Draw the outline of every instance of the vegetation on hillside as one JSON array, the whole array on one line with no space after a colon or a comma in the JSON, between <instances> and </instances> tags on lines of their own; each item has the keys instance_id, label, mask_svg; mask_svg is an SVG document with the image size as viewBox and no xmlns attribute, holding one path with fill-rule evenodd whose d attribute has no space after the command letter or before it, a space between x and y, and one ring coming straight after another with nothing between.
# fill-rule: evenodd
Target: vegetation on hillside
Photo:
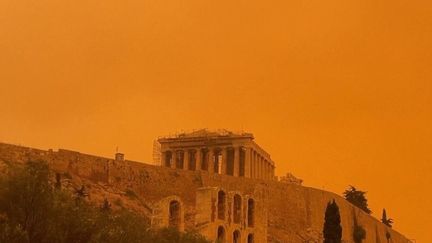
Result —
<instances>
[{"instance_id":1,"label":"vegetation on hillside","mask_svg":"<svg viewBox=\"0 0 432 243\"><path fill-rule=\"evenodd\" d=\"M327 207L325 213L325 219L323 231L324 241L324 243L341 243L342 233L341 221L340 216L339 208L335 201L335 199L327 204Z\"/></svg>"},{"instance_id":2,"label":"vegetation on hillside","mask_svg":"<svg viewBox=\"0 0 432 243\"><path fill-rule=\"evenodd\" d=\"M383 209L382 217L381 222L391 228L393 223L393 219L391 218L387 218L387 216L386 209Z\"/></svg>"},{"instance_id":3,"label":"vegetation on hillside","mask_svg":"<svg viewBox=\"0 0 432 243\"><path fill-rule=\"evenodd\" d=\"M355 224L354 226L353 233L353 239L355 243L361 243L366 237L366 230L360 225Z\"/></svg>"},{"instance_id":4,"label":"vegetation on hillside","mask_svg":"<svg viewBox=\"0 0 432 243\"><path fill-rule=\"evenodd\" d=\"M11 168L7 176L0 179L0 242L17 243L23 243L27 242L36 243L93 243L98 242L111 243L132 243L136 242L169 243L208 243L202 236L192 232L180 233L176 229L168 228L157 230L151 230L148 221L144 218L125 209L116 211L112 210L110 202L106 200L98 207L89 204L85 199L87 195L83 186L73 193L61 188L60 176L56 175L53 184L50 180L51 176L48 164L40 161L31 161L21 168Z\"/></svg>"},{"instance_id":5,"label":"vegetation on hillside","mask_svg":"<svg viewBox=\"0 0 432 243\"><path fill-rule=\"evenodd\" d=\"M348 189L344 191L343 196L344 194L345 199L354 205L361 209L365 212L369 214L373 213L372 212L368 207L368 202L366 196L365 197L366 192L358 190L353 186L350 185Z\"/></svg>"}]
</instances>

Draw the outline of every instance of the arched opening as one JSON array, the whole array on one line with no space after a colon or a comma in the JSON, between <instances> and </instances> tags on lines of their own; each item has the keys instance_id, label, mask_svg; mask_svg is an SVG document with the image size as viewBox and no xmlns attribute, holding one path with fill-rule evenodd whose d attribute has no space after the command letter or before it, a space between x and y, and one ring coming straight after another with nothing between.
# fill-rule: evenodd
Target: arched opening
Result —
<instances>
[{"instance_id":1,"label":"arched opening","mask_svg":"<svg viewBox=\"0 0 432 243\"><path fill-rule=\"evenodd\" d=\"M217 235L217 243L224 243L225 241L225 230L223 226L219 226L218 228Z\"/></svg>"},{"instance_id":2,"label":"arched opening","mask_svg":"<svg viewBox=\"0 0 432 243\"><path fill-rule=\"evenodd\" d=\"M247 243L254 243L254 238L253 234L249 234L247 239Z\"/></svg>"},{"instance_id":3,"label":"arched opening","mask_svg":"<svg viewBox=\"0 0 432 243\"><path fill-rule=\"evenodd\" d=\"M236 194L234 196L234 203L233 214L234 223L235 223L239 224L241 219L241 213L242 207L241 209L242 204L242 200L240 195Z\"/></svg>"},{"instance_id":4,"label":"arched opening","mask_svg":"<svg viewBox=\"0 0 432 243\"><path fill-rule=\"evenodd\" d=\"M226 151L227 155L226 160L226 174L229 175L233 176L234 174L234 148L228 148Z\"/></svg>"},{"instance_id":5,"label":"arched opening","mask_svg":"<svg viewBox=\"0 0 432 243\"><path fill-rule=\"evenodd\" d=\"M209 154L208 151L209 150L203 149L201 151L202 154L201 159L201 170L206 171L208 171L208 158L207 158Z\"/></svg>"},{"instance_id":6,"label":"arched opening","mask_svg":"<svg viewBox=\"0 0 432 243\"><path fill-rule=\"evenodd\" d=\"M174 200L170 202L169 207L169 227L173 227L174 228L179 229L181 221L181 206L179 202L175 200Z\"/></svg>"},{"instance_id":7,"label":"arched opening","mask_svg":"<svg viewBox=\"0 0 432 243\"><path fill-rule=\"evenodd\" d=\"M240 243L241 241L241 235L239 230L235 230L233 233L233 243Z\"/></svg>"},{"instance_id":8,"label":"arched opening","mask_svg":"<svg viewBox=\"0 0 432 243\"><path fill-rule=\"evenodd\" d=\"M184 168L183 164L184 166L184 151L180 150L178 152L177 150L176 163L176 168L178 169L182 169Z\"/></svg>"},{"instance_id":9,"label":"arched opening","mask_svg":"<svg viewBox=\"0 0 432 243\"><path fill-rule=\"evenodd\" d=\"M171 167L172 157L172 153L171 151L167 151L165 152L164 165L167 167Z\"/></svg>"},{"instance_id":10,"label":"arched opening","mask_svg":"<svg viewBox=\"0 0 432 243\"><path fill-rule=\"evenodd\" d=\"M218 193L218 201L217 205L218 213L218 219L224 220L225 218L226 199L226 195L224 191L220 190Z\"/></svg>"},{"instance_id":11,"label":"arched opening","mask_svg":"<svg viewBox=\"0 0 432 243\"><path fill-rule=\"evenodd\" d=\"M254 200L250 198L248 201L248 227L254 227L254 211L255 205Z\"/></svg>"},{"instance_id":12,"label":"arched opening","mask_svg":"<svg viewBox=\"0 0 432 243\"><path fill-rule=\"evenodd\" d=\"M190 170L195 171L196 165L196 152L195 150L191 150L187 152L189 153L188 169Z\"/></svg>"}]
</instances>

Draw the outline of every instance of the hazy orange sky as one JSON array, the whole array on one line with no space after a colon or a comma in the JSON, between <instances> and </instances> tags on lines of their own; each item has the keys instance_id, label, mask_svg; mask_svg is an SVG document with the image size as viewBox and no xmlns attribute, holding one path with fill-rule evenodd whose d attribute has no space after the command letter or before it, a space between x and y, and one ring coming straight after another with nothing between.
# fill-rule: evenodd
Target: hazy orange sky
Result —
<instances>
[{"instance_id":1,"label":"hazy orange sky","mask_svg":"<svg viewBox=\"0 0 432 243\"><path fill-rule=\"evenodd\" d=\"M277 163L277 174L282 175L288 171L303 179L306 185L341 193L349 183L368 191L369 203L376 217L380 217L382 208L395 220L395 229L419 242L432 243L432 139L432 1L369 0L355 1L337 0L213 1L191 0L187 1L131 0L116 1L0 0L0 141L42 148L63 148L112 157L117 145L128 159L151 162L153 139L176 131L207 127L250 131Z\"/></svg>"}]
</instances>

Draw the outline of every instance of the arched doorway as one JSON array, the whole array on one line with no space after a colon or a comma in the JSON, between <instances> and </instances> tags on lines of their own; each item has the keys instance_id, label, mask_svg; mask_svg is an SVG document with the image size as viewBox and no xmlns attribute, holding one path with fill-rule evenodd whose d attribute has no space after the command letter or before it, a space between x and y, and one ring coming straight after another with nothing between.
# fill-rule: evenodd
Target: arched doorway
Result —
<instances>
[{"instance_id":1,"label":"arched doorway","mask_svg":"<svg viewBox=\"0 0 432 243\"><path fill-rule=\"evenodd\" d=\"M240 243L241 241L241 235L239 230L235 230L233 233L233 243Z\"/></svg>"},{"instance_id":2,"label":"arched doorway","mask_svg":"<svg viewBox=\"0 0 432 243\"><path fill-rule=\"evenodd\" d=\"M220 190L218 193L218 201L217 205L218 213L218 219L224 220L225 218L226 199L226 195L224 191Z\"/></svg>"},{"instance_id":3,"label":"arched doorway","mask_svg":"<svg viewBox=\"0 0 432 243\"><path fill-rule=\"evenodd\" d=\"M255 204L253 199L251 197L248 201L248 227L254 227L254 212Z\"/></svg>"},{"instance_id":4,"label":"arched doorway","mask_svg":"<svg viewBox=\"0 0 432 243\"><path fill-rule=\"evenodd\" d=\"M178 229L180 228L181 218L181 206L179 202L175 200L174 200L170 202L169 207L169 227L172 227Z\"/></svg>"},{"instance_id":5,"label":"arched doorway","mask_svg":"<svg viewBox=\"0 0 432 243\"><path fill-rule=\"evenodd\" d=\"M219 226L218 229L217 233L217 237L216 242L219 243L225 243L225 230L223 226Z\"/></svg>"},{"instance_id":6,"label":"arched doorway","mask_svg":"<svg viewBox=\"0 0 432 243\"><path fill-rule=\"evenodd\" d=\"M237 194L235 194L234 197L234 202L233 215L234 223L239 224L241 219L242 201L241 196Z\"/></svg>"},{"instance_id":7,"label":"arched doorway","mask_svg":"<svg viewBox=\"0 0 432 243\"><path fill-rule=\"evenodd\" d=\"M254 243L254 238L253 234L249 234L247 239L247 243Z\"/></svg>"}]
</instances>

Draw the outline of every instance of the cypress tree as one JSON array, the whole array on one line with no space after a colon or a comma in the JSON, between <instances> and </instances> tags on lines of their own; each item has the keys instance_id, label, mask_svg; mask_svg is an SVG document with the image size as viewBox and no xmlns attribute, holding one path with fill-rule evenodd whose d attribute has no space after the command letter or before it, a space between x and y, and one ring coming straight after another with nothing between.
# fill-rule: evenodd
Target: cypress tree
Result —
<instances>
[{"instance_id":1,"label":"cypress tree","mask_svg":"<svg viewBox=\"0 0 432 243\"><path fill-rule=\"evenodd\" d=\"M341 221L340 216L339 208L336 203L335 199L327 204L327 206L325 214L325 219L323 231L324 239L324 243L341 243L342 233Z\"/></svg>"},{"instance_id":2,"label":"cypress tree","mask_svg":"<svg viewBox=\"0 0 432 243\"><path fill-rule=\"evenodd\" d=\"M383 210L381 222L388 226L388 227L392 227L393 221L393 219L389 218L387 218L387 216L385 208Z\"/></svg>"}]
</instances>

